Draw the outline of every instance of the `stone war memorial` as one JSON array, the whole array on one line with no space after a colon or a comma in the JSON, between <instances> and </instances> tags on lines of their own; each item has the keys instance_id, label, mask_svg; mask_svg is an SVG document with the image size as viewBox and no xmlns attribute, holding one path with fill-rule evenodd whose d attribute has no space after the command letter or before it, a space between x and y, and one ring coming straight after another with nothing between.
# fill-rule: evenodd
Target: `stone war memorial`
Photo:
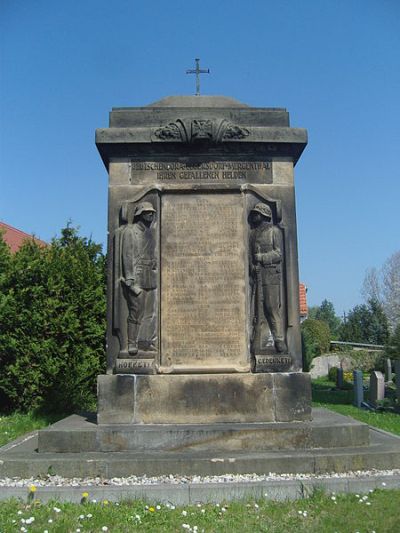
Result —
<instances>
[{"instance_id":1,"label":"stone war memorial","mask_svg":"<svg viewBox=\"0 0 400 533\"><path fill-rule=\"evenodd\" d=\"M280 109L252 109L228 97L169 97L143 109L113 109L110 118L110 128L97 131L97 146L109 173L109 257L113 258L109 270L108 299L108 375L98 377L99 424L160 424L285 422L310 419L310 377L301 372L302 362L299 326L298 278L293 166L306 144L306 131L289 128L287 111Z\"/></svg>"},{"instance_id":2,"label":"stone war memorial","mask_svg":"<svg viewBox=\"0 0 400 533\"><path fill-rule=\"evenodd\" d=\"M283 108L253 108L226 96L172 96L144 107L113 108L108 128L96 130L96 144L109 176L108 251L107 372L98 377L98 409L97 416L74 415L39 432L37 437L0 454L0 473L7 476L36 475L51 471L66 476L99 476L249 473L324 473L400 466L399 441L386 434L371 431L367 425L323 409L311 409L311 386L309 374L302 371L294 168L307 144L306 130L289 126L289 113Z\"/></svg>"}]
</instances>

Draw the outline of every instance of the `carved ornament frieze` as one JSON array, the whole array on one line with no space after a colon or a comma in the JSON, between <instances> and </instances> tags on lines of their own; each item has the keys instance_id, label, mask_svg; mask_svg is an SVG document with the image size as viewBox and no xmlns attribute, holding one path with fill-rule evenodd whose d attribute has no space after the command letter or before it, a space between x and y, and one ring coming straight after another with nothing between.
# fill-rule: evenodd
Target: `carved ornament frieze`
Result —
<instances>
[{"instance_id":1,"label":"carved ornament frieze","mask_svg":"<svg viewBox=\"0 0 400 533\"><path fill-rule=\"evenodd\" d=\"M175 121L156 129L153 134L154 140L159 140L178 141L186 143L192 143L200 141L207 141L213 143L217 143L225 141L240 140L245 138L250 135L250 131L242 126L236 125L225 119L178 119Z\"/></svg>"}]
</instances>

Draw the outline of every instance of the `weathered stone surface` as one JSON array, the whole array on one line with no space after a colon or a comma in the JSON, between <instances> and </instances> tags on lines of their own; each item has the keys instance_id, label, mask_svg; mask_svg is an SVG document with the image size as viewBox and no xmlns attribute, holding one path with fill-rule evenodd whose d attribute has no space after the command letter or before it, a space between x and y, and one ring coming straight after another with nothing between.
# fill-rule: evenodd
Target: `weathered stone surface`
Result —
<instances>
[{"instance_id":1,"label":"weathered stone surface","mask_svg":"<svg viewBox=\"0 0 400 533\"><path fill-rule=\"evenodd\" d=\"M384 361L384 370L385 382L389 382L392 381L392 362L390 358L385 358Z\"/></svg>"},{"instance_id":2,"label":"weathered stone surface","mask_svg":"<svg viewBox=\"0 0 400 533\"><path fill-rule=\"evenodd\" d=\"M373 371L370 375L370 380L369 399L372 404L376 405L384 399L385 393L385 381L384 377L382 373L378 371Z\"/></svg>"},{"instance_id":3,"label":"weathered stone surface","mask_svg":"<svg viewBox=\"0 0 400 533\"><path fill-rule=\"evenodd\" d=\"M353 388L354 398L353 403L355 406L360 408L364 400L363 379L363 374L361 370L354 370L353 373L353 384L354 382Z\"/></svg>"},{"instance_id":4,"label":"weathered stone surface","mask_svg":"<svg viewBox=\"0 0 400 533\"><path fill-rule=\"evenodd\" d=\"M324 377L328 375L329 369L333 367L339 368L340 366L341 360L338 355L323 355L313 359L311 365L310 374L312 378Z\"/></svg>"},{"instance_id":5,"label":"weathered stone surface","mask_svg":"<svg viewBox=\"0 0 400 533\"><path fill-rule=\"evenodd\" d=\"M286 374L216 374L194 375L173 375L99 376L98 393L99 398L98 419L99 424L143 423L148 424L180 424L230 422L284 422L292 420L309 420L311 416L310 380L308 374L296 373Z\"/></svg>"},{"instance_id":6,"label":"weathered stone surface","mask_svg":"<svg viewBox=\"0 0 400 533\"><path fill-rule=\"evenodd\" d=\"M162 201L162 225L165 235L161 244L162 281L163 287L161 302L162 316L161 329L162 333L161 364L163 371L204 372L204 369L219 371L249 371L249 360L247 351L246 310L246 269L243 215L243 204L240 195L230 194L219 195L201 194L187 194L183 195L165 194Z\"/></svg>"},{"instance_id":7,"label":"weathered stone surface","mask_svg":"<svg viewBox=\"0 0 400 533\"><path fill-rule=\"evenodd\" d=\"M303 420L311 417L311 395L310 378L308 374L304 373L278 373L273 374L274 382L275 421L282 421Z\"/></svg>"},{"instance_id":8,"label":"weathered stone surface","mask_svg":"<svg viewBox=\"0 0 400 533\"><path fill-rule=\"evenodd\" d=\"M399 402L400 402L400 359L396 359L394 362L395 373L396 379L396 395Z\"/></svg>"},{"instance_id":9,"label":"weathered stone surface","mask_svg":"<svg viewBox=\"0 0 400 533\"><path fill-rule=\"evenodd\" d=\"M37 453L38 443L37 434L33 433L5 446L0 449L0 477L27 477L41 475L47 475L50 468L53 473L68 477L90 477L99 476L106 478L133 475L166 475L170 474L191 475L213 475L253 473L266 474L270 472L283 473L306 473L343 472L351 470L387 469L400 468L400 437L376 430L370 429L371 445L344 446L331 447L328 441L329 433L326 439L320 438L321 447L307 449L251 451L240 450L218 451L212 454L199 450L168 450L128 451L123 453L107 452L54 453L50 451L43 453ZM322 433L329 424L337 430L340 425L345 426L350 419L321 409L321 415L316 414L316 422L312 422L316 432ZM64 433L70 431L76 439L74 424L68 424ZM60 433L64 424L60 422L56 433ZM148 426L142 426L139 431L145 432ZM100 429L93 424L94 431ZM318 430L318 420L322 421ZM82 432L87 430L81 426ZM169 437L173 439L172 432ZM262 444L260 439L257 444Z\"/></svg>"},{"instance_id":10,"label":"weathered stone surface","mask_svg":"<svg viewBox=\"0 0 400 533\"><path fill-rule=\"evenodd\" d=\"M97 131L97 145L110 174L108 255L113 258L109 271L108 310L108 373L132 373L140 364L127 361L129 356L146 359L152 355L153 363L145 363L138 373L203 373L300 371L302 364L298 304L297 252L293 168L307 141L306 131L289 127L288 113L283 109L254 109L226 97L168 97L147 107L113 109L110 116L110 128ZM263 289L265 324L257 330L259 350L254 348L254 281L249 263L255 267L258 245L249 254L251 226L249 216L258 204L270 210L274 236L280 234L279 263L272 265L279 274L279 286L268 286ZM138 285L126 276L125 241L138 223L135 212L143 202L151 205L155 212L151 225L154 254L144 257L140 268L153 271L158 277L143 296L132 296L128 289ZM259 264L264 274L271 270L267 257L269 243L267 238ZM261 360L258 356L287 355L287 360ZM133 261L141 255L139 246L132 256Z\"/></svg>"},{"instance_id":11,"label":"weathered stone surface","mask_svg":"<svg viewBox=\"0 0 400 533\"><path fill-rule=\"evenodd\" d=\"M297 250L293 168L307 142L306 130L289 127L289 116L285 109L254 109L226 97L168 97L147 107L112 109L109 129L97 130L97 145L110 176L108 257L112 258L108 275L108 376L99 378L99 424L138 424L231 423L310 420L310 382L308 376L295 377L302 367L299 319ZM294 373L292 378L273 377L283 372ZM147 215L141 214L143 204L148 206ZM133 378L120 385L125 374Z\"/></svg>"},{"instance_id":12,"label":"weathered stone surface","mask_svg":"<svg viewBox=\"0 0 400 533\"><path fill-rule=\"evenodd\" d=\"M135 388L136 375L117 375L112 377L104 375L99 375L97 387L98 407L98 423L124 423L129 424L134 422L135 402L134 388Z\"/></svg>"},{"instance_id":13,"label":"weathered stone surface","mask_svg":"<svg viewBox=\"0 0 400 533\"><path fill-rule=\"evenodd\" d=\"M313 421L283 423L277 422L257 423L171 424L134 425L122 424L98 425L84 418L74 415L39 432L39 443L38 448L40 453L58 452L114 452L161 450L177 453L188 451L203 451L213 454L219 452L228 452L330 448L354 446L364 447L369 445L369 430L367 425L322 409L316 409L313 413Z\"/></svg>"}]
</instances>

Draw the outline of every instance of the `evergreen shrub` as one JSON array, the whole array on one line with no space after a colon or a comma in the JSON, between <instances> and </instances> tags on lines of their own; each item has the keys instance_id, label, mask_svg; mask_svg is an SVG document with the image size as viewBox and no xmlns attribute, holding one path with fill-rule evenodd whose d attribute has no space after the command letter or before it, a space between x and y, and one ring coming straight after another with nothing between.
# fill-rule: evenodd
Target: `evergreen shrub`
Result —
<instances>
[{"instance_id":1,"label":"evergreen shrub","mask_svg":"<svg viewBox=\"0 0 400 533\"><path fill-rule=\"evenodd\" d=\"M101 246L86 238L79 236L77 229L68 226L61 231L61 237L53 239L51 245L42 248L32 240L26 242L16 254L12 255L0 237L0 401L3 409L26 411L40 409L69 412L93 408L96 396L96 376L105 370L105 285L105 258L101 251Z\"/></svg>"}]
</instances>

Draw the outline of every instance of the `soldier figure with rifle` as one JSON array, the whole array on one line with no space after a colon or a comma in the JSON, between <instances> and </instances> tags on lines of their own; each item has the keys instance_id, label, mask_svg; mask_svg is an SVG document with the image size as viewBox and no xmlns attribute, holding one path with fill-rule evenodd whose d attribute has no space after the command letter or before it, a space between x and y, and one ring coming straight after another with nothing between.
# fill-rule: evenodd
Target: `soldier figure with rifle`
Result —
<instances>
[{"instance_id":1,"label":"soldier figure with rifle","mask_svg":"<svg viewBox=\"0 0 400 533\"><path fill-rule=\"evenodd\" d=\"M277 353L287 353L281 302L282 279L283 246L281 230L272 223L272 212L270 207L263 203L257 203L250 213L250 222L253 228L251 235L250 248L251 277L253 285L255 304L254 308L255 318L255 327L253 341L253 352L260 353L262 349L261 342L261 336L263 323L267 322L274 340L275 349Z\"/></svg>"},{"instance_id":2,"label":"soldier figure with rifle","mask_svg":"<svg viewBox=\"0 0 400 533\"><path fill-rule=\"evenodd\" d=\"M157 286L157 264L155 256L155 242L151 227L156 212L151 202L141 202L135 208L133 223L127 225L122 235L122 285L128 308L127 330L128 334L128 353L132 356L138 355L138 340L140 327L145 317L145 312L154 314L154 292ZM154 334L152 338L146 339L150 351L155 350L154 341Z\"/></svg>"}]
</instances>

